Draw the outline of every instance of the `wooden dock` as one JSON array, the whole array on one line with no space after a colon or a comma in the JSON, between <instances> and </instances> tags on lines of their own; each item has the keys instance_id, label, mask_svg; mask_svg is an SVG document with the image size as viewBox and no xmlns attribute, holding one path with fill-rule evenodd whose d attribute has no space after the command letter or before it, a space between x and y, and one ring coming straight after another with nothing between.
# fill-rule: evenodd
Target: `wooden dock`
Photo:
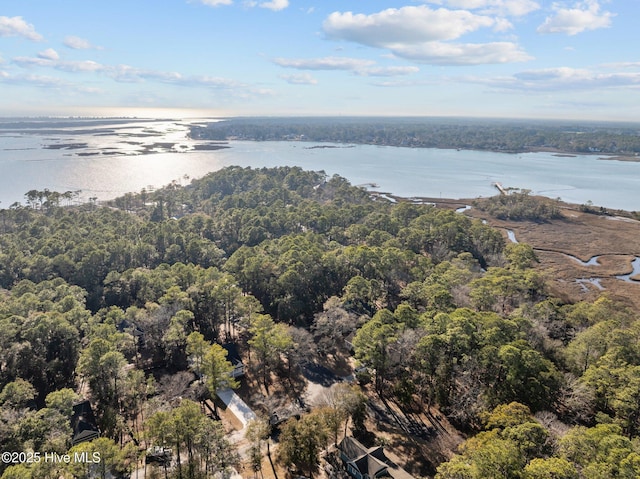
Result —
<instances>
[{"instance_id":1,"label":"wooden dock","mask_svg":"<svg viewBox=\"0 0 640 479\"><path fill-rule=\"evenodd\" d=\"M507 193L502 184L498 182L495 182L491 184L500 191L499 192L503 195L506 195Z\"/></svg>"}]
</instances>

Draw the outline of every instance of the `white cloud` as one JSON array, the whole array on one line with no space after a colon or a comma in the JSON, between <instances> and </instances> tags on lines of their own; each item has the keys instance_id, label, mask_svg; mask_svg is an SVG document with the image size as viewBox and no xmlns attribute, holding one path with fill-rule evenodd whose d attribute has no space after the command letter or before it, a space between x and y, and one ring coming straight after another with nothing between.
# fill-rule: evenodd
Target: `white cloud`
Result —
<instances>
[{"instance_id":1,"label":"white cloud","mask_svg":"<svg viewBox=\"0 0 640 479\"><path fill-rule=\"evenodd\" d=\"M365 68L374 65L375 61L343 57L323 57L325 58L305 59L293 59L277 58L272 61L279 66L304 70L343 70L350 71Z\"/></svg>"},{"instance_id":2,"label":"white cloud","mask_svg":"<svg viewBox=\"0 0 640 479\"><path fill-rule=\"evenodd\" d=\"M211 90L227 90L232 96L243 98L253 96L262 96L271 94L264 90L254 89L250 85L228 78L205 75L186 76L178 72L171 72L141 69L128 65L107 66L101 71L110 78L118 82L131 83L142 83L148 81L169 84L181 87L191 88L195 87L204 88Z\"/></svg>"},{"instance_id":3,"label":"white cloud","mask_svg":"<svg viewBox=\"0 0 640 479\"><path fill-rule=\"evenodd\" d=\"M288 7L289 5L289 0L270 0L272 1L263 2L258 5L262 8L264 8L269 9L275 11L279 11L284 9Z\"/></svg>"},{"instance_id":4,"label":"white cloud","mask_svg":"<svg viewBox=\"0 0 640 479\"><path fill-rule=\"evenodd\" d=\"M186 86L198 86L216 89L249 89L248 85L242 83L231 79L220 77L216 77L204 75L205 76L197 76L185 79L186 80L181 83Z\"/></svg>"},{"instance_id":5,"label":"white cloud","mask_svg":"<svg viewBox=\"0 0 640 479\"><path fill-rule=\"evenodd\" d=\"M42 59L51 60L56 60L60 59L58 54L54 49L50 48L38 53L38 57Z\"/></svg>"},{"instance_id":6,"label":"white cloud","mask_svg":"<svg viewBox=\"0 0 640 479\"><path fill-rule=\"evenodd\" d=\"M169 72L140 69L129 65L122 64L113 66L107 66L101 71L110 78L118 82L127 83L141 83L148 80L164 83L181 84L187 81L188 78L177 72Z\"/></svg>"},{"instance_id":7,"label":"white cloud","mask_svg":"<svg viewBox=\"0 0 640 479\"><path fill-rule=\"evenodd\" d=\"M143 80L140 75L141 71L140 70L128 65L120 64L122 65L111 66L106 73L109 77L119 82L132 83L142 82Z\"/></svg>"},{"instance_id":8,"label":"white cloud","mask_svg":"<svg viewBox=\"0 0 640 479\"><path fill-rule=\"evenodd\" d=\"M275 0L263 1L259 2L255 0L244 0L243 5L247 8L251 8L258 7L272 10L273 11L279 11L285 9L289 6L289 0Z\"/></svg>"},{"instance_id":9,"label":"white cloud","mask_svg":"<svg viewBox=\"0 0 640 479\"><path fill-rule=\"evenodd\" d=\"M379 87L392 88L402 87L403 88L421 86L419 87L434 85L438 85L439 83L433 80L409 80L403 79L401 80L389 80L372 82L371 85Z\"/></svg>"},{"instance_id":10,"label":"white cloud","mask_svg":"<svg viewBox=\"0 0 640 479\"><path fill-rule=\"evenodd\" d=\"M434 41L451 40L484 27L491 27L496 24L496 20L487 16L477 15L464 10L432 9L426 6L408 6L397 9L391 8L371 15L357 14L350 12L335 12L329 15L323 24L323 30L330 39L346 40L374 47L387 47L397 44L413 44Z\"/></svg>"},{"instance_id":11,"label":"white cloud","mask_svg":"<svg viewBox=\"0 0 640 479\"><path fill-rule=\"evenodd\" d=\"M197 0L201 3L205 5L212 6L216 7L222 5L229 5L233 4L233 0Z\"/></svg>"},{"instance_id":12,"label":"white cloud","mask_svg":"<svg viewBox=\"0 0 640 479\"><path fill-rule=\"evenodd\" d=\"M306 73L304 74L284 75L280 75L280 79L281 78L291 84L298 85L314 85L318 83L317 80L310 75Z\"/></svg>"},{"instance_id":13,"label":"white cloud","mask_svg":"<svg viewBox=\"0 0 640 479\"><path fill-rule=\"evenodd\" d=\"M586 1L576 3L572 8L564 8L557 4L553 4L554 14L546 18L543 24L538 27L537 33L563 33L569 35L574 35L588 30L592 30L609 27L615 14L605 11L600 12L600 6L597 0L584 0Z\"/></svg>"},{"instance_id":14,"label":"white cloud","mask_svg":"<svg viewBox=\"0 0 640 479\"><path fill-rule=\"evenodd\" d=\"M624 68L622 69L631 68L640 68L640 62L618 62L614 63L611 63L603 64L602 67L611 69L611 68L615 69Z\"/></svg>"},{"instance_id":15,"label":"white cloud","mask_svg":"<svg viewBox=\"0 0 640 479\"><path fill-rule=\"evenodd\" d=\"M557 81L576 80L580 81L594 77L588 69L578 69L567 67L557 67L555 68L551 68L526 71L515 74L514 77L525 81L545 81L552 80Z\"/></svg>"},{"instance_id":16,"label":"white cloud","mask_svg":"<svg viewBox=\"0 0 640 479\"><path fill-rule=\"evenodd\" d=\"M302 59L291 59L277 58L272 61L279 66L301 70L324 71L349 71L360 76L371 76L388 77L406 75L418 72L420 68L413 66L398 66L382 67L376 66L374 61L370 60L342 57L326 57L322 58ZM286 77L280 76L288 81L296 77L292 75Z\"/></svg>"},{"instance_id":17,"label":"white cloud","mask_svg":"<svg viewBox=\"0 0 640 479\"><path fill-rule=\"evenodd\" d=\"M62 88L67 89L71 87L71 84L55 77L35 75L27 74L29 75L11 75L6 72L1 72L4 74L0 74L0 81L9 84L21 86L29 85L41 88Z\"/></svg>"},{"instance_id":18,"label":"white cloud","mask_svg":"<svg viewBox=\"0 0 640 479\"><path fill-rule=\"evenodd\" d=\"M64 38L63 44L67 47L73 49L79 50L84 49L101 49L100 47L96 47L91 44L88 40L75 36L68 36Z\"/></svg>"},{"instance_id":19,"label":"white cloud","mask_svg":"<svg viewBox=\"0 0 640 479\"><path fill-rule=\"evenodd\" d=\"M185 76L177 72L172 72L140 69L129 65L122 64L113 66L101 64L90 60L80 61L67 61L58 59L56 51L49 49L35 57L14 57L12 62L24 68L35 67L46 67L61 71L73 73L84 73L88 72L101 73L118 82L133 83L148 81L153 81L183 86L197 86L209 88L244 88L248 86L230 79L207 76Z\"/></svg>"},{"instance_id":20,"label":"white cloud","mask_svg":"<svg viewBox=\"0 0 640 479\"><path fill-rule=\"evenodd\" d=\"M328 16L323 24L323 28L328 38L351 41L367 46L387 49L396 56L417 62L444 65L471 65L504 63L526 61L532 58L515 43L511 42L475 43L448 43L468 33L474 32L482 28L489 28L501 32L513 28L511 22L501 17L496 18L483 15L477 15L467 10L450 10L443 8L435 10L423 5L389 9L369 15L335 12ZM470 6L481 7L490 4L509 4L506 0L502 2L485 0L455 0ZM516 3L522 6L525 3L513 1L512 9Z\"/></svg>"},{"instance_id":21,"label":"white cloud","mask_svg":"<svg viewBox=\"0 0 640 479\"><path fill-rule=\"evenodd\" d=\"M62 71L73 72L99 72L103 71L107 69L104 65L90 60L83 61L66 61L60 62L56 64L55 68Z\"/></svg>"},{"instance_id":22,"label":"white cloud","mask_svg":"<svg viewBox=\"0 0 640 479\"><path fill-rule=\"evenodd\" d=\"M23 18L19 16L13 17L0 16L0 37L6 37L19 36L34 41L40 41L44 39L41 34L37 33L33 25L25 22Z\"/></svg>"},{"instance_id":23,"label":"white cloud","mask_svg":"<svg viewBox=\"0 0 640 479\"><path fill-rule=\"evenodd\" d=\"M497 64L527 61L533 59L516 44L509 42L499 42L480 44L457 44L438 42L430 42L417 45L400 46L391 49L395 55L421 63L443 65L464 65Z\"/></svg>"},{"instance_id":24,"label":"white cloud","mask_svg":"<svg viewBox=\"0 0 640 479\"><path fill-rule=\"evenodd\" d=\"M184 75L178 72L140 69L126 64L114 65L105 65L90 60L80 61L68 61L57 58L57 52L51 49L43 51L36 57L14 57L11 62L23 68L48 68L69 73L93 73L101 75L114 81L124 83L137 83L152 82L168 84L185 88L203 88L211 91L224 90L229 97L248 99L274 95L273 90L257 88L251 85L227 78L202 75ZM43 87L64 86L69 85L70 90L82 92L97 91L95 88L69 83L64 80L52 77L31 75L20 75L7 78L3 81L19 84L22 78L26 84Z\"/></svg>"},{"instance_id":25,"label":"white cloud","mask_svg":"<svg viewBox=\"0 0 640 479\"><path fill-rule=\"evenodd\" d=\"M445 4L451 7L472 10L478 10L484 14L519 17L540 9L540 5L536 2L532 0L444 0ZM436 3L443 3L441 2L433 2Z\"/></svg>"},{"instance_id":26,"label":"white cloud","mask_svg":"<svg viewBox=\"0 0 640 479\"><path fill-rule=\"evenodd\" d=\"M268 9L274 11L278 11L286 9L289 5L289 0L271 0L265 1L247 0L243 0L242 5L246 8L251 8L258 7ZM222 5L231 5L234 3L233 0L196 0L204 4L216 7Z\"/></svg>"},{"instance_id":27,"label":"white cloud","mask_svg":"<svg viewBox=\"0 0 640 479\"><path fill-rule=\"evenodd\" d=\"M504 18L497 18L495 21L495 26L494 24L493 30L497 32L504 32L508 30L510 30L514 28L513 24L511 22Z\"/></svg>"},{"instance_id":28,"label":"white cloud","mask_svg":"<svg viewBox=\"0 0 640 479\"><path fill-rule=\"evenodd\" d=\"M83 84L72 83L55 77L39 75L28 74L10 75L9 73L0 71L0 83L15 85L20 87L27 86L48 90L55 90L56 94L67 95L74 95L78 93L94 95L105 93L101 89Z\"/></svg>"},{"instance_id":29,"label":"white cloud","mask_svg":"<svg viewBox=\"0 0 640 479\"><path fill-rule=\"evenodd\" d=\"M530 88L545 89L596 89L617 87L640 86L640 72L597 72L587 69L577 69L566 67L558 67L545 69L526 71L514 75L515 78L523 82Z\"/></svg>"},{"instance_id":30,"label":"white cloud","mask_svg":"<svg viewBox=\"0 0 640 479\"><path fill-rule=\"evenodd\" d=\"M419 68L414 66L394 66L390 67L375 67L358 70L355 71L356 74L362 76L389 77L401 76L408 75L419 72Z\"/></svg>"},{"instance_id":31,"label":"white cloud","mask_svg":"<svg viewBox=\"0 0 640 479\"><path fill-rule=\"evenodd\" d=\"M277 92L271 89L267 88L251 88L243 92L238 93L237 97L247 99L252 99L258 97L273 97L277 96Z\"/></svg>"},{"instance_id":32,"label":"white cloud","mask_svg":"<svg viewBox=\"0 0 640 479\"><path fill-rule=\"evenodd\" d=\"M80 61L68 61L60 60L58 54L51 48L39 53L37 57L17 57L13 58L12 62L24 68L33 67L47 67L66 72L94 72L103 71L108 68L103 65L90 60Z\"/></svg>"},{"instance_id":33,"label":"white cloud","mask_svg":"<svg viewBox=\"0 0 640 479\"><path fill-rule=\"evenodd\" d=\"M522 71L511 76L487 79L483 78L467 78L462 81L474 83L479 83L503 90L517 90L529 92L568 91L575 91L579 90L586 91L600 91L613 88L640 88L640 71L632 72L618 72L595 71L591 69L579 69L567 67L557 67L535 70Z\"/></svg>"},{"instance_id":34,"label":"white cloud","mask_svg":"<svg viewBox=\"0 0 640 479\"><path fill-rule=\"evenodd\" d=\"M12 62L22 67L41 66L46 67L50 67L54 66L55 62L49 59L33 57L16 57L12 59Z\"/></svg>"}]
</instances>

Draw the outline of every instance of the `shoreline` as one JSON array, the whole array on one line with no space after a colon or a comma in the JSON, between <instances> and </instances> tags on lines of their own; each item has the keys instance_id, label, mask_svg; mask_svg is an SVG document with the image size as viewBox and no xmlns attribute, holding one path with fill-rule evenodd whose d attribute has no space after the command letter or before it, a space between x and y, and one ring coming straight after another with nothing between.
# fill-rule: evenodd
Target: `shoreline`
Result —
<instances>
[{"instance_id":1,"label":"shoreline","mask_svg":"<svg viewBox=\"0 0 640 479\"><path fill-rule=\"evenodd\" d=\"M294 139L290 138L286 139L280 138L261 139L238 137L230 137L225 140L226 142L239 141L255 142L259 143L278 142L295 142L313 144L317 144L313 146L305 146L304 149L347 148L353 148L355 145L362 146L366 145L371 146L418 149L453 150L501 153L513 155L532 153L551 153L553 157L564 158L574 158L580 156L600 156L599 160L617 161L640 162L640 157L631 153L625 154L621 154L616 152L598 151L580 152L563 150L551 147L527 147L512 149L478 148L470 148L455 146L423 146L368 142L325 140L309 140L297 138ZM346 146L340 146L324 145L327 143ZM189 135L190 140L200 140Z\"/></svg>"},{"instance_id":2,"label":"shoreline","mask_svg":"<svg viewBox=\"0 0 640 479\"><path fill-rule=\"evenodd\" d=\"M379 198L396 203L407 202L415 204L431 205L437 207L451 208L471 206L473 202L483 198L449 198L422 196L404 196L388 192L367 189L367 192L374 198ZM634 211L619 209L601 207L597 205L588 205L559 201L559 208L591 215L595 217L600 217L612 220L640 223L640 214ZM551 201L555 201L554 199L541 195L531 195L540 198Z\"/></svg>"},{"instance_id":3,"label":"shoreline","mask_svg":"<svg viewBox=\"0 0 640 479\"><path fill-rule=\"evenodd\" d=\"M325 169L333 174L339 174L348 180L355 179L354 184L379 181L384 191L389 191L398 197L413 196L415 202L439 203L438 191L445 190L442 195L451 198L474 198L493 196L496 192L491 184L502 181L505 186L514 185L529 189L534 193L551 197L560 196L574 204L592 208L594 204L602 207L599 212L619 210L630 212L640 211L634 185L629 186L635 171L634 163L620 163L613 168L601 163L597 159L620 159L631 161L631 157L604 158L600 155L572 155L547 148L528 149L532 154L514 157L515 152L413 146L397 147L365 143L357 147L368 149L364 152L372 155L371 166L367 162L360 171L348 162L338 162L334 158L356 158L348 153L358 148L352 143L323 143L290 140L283 142L266 141L262 144L282 143L287 146L282 159L275 156L277 164L296 164L306 169ZM179 153L179 160L173 161L160 157L161 161L172 164L180 163L197 164L198 174L182 171L163 182L159 180L154 183L159 187L187 174L194 179L220 167L235 164L257 167L266 162L258 155L254 164L251 155L260 142L239 140L233 141L200 140L181 143L179 139L171 141L153 141L148 143L125 136L121 144L136 146L131 150L120 150L121 145L110 142L100 149L77 141L64 141L64 137L49 139L55 147L47 148L57 152L50 158L55 161L64 152L74 157L100 160L107 157L117 157L118 163L136 165L146 161L152 169L156 154ZM426 186L413 180L411 171L399 164L398 172L378 161L386 155L395 155L401 159L407 157L418 173L427 176L428 165L422 157L433 158L437 172L443 171L442 181L451 183L452 188L432 181ZM63 179L51 184L42 182L34 187L60 191L78 189L98 197L102 200L109 200L127 193L118 187L98 188L85 187L80 180L70 184ZM615 171L620 168L631 169L632 174L613 174L616 183L586 185L571 182L576 171L586 164L593 165L593 169L599 171ZM537 175L535 179L521 175L514 179L503 175L503 170L493 168L490 161L484 166L485 162L495 157L500 165L520 172L528 168L529 162L543 161L550 173ZM450 157L474 168L473 181L468 180L463 170L448 168L442 158ZM0 206L7 206L15 201L24 203L24 193L18 191L14 200L9 193ZM558 170L568 176L567 184L556 181L551 172ZM336 152L322 156L310 156L300 150ZM126 192L136 192L150 183L145 179L139 187L126 188ZM220 164L216 163L218 157L213 155L216 150L225 152ZM629 195L618 194L617 188L622 184ZM209 169L200 171L200 164L206 161ZM124 156L148 157L144 159L130 160ZM210 150L211 156L194 156ZM273 148L281 154L280 146ZM7 159L11 159L11 153L6 152ZM77 163L82 166L95 163ZM563 160L555 158L572 156ZM184 169L178 165L177 170Z\"/></svg>"},{"instance_id":4,"label":"shoreline","mask_svg":"<svg viewBox=\"0 0 640 479\"><path fill-rule=\"evenodd\" d=\"M608 161L612 161L633 162L640 162L640 157L636 156L614 156L610 157L601 157L597 159L599 160Z\"/></svg>"}]
</instances>

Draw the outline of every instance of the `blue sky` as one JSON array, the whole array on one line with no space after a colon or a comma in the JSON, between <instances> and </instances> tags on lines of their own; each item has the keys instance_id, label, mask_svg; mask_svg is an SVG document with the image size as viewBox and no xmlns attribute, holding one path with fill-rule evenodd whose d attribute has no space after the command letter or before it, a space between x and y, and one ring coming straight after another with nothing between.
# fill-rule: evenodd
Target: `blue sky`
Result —
<instances>
[{"instance_id":1,"label":"blue sky","mask_svg":"<svg viewBox=\"0 0 640 479\"><path fill-rule=\"evenodd\" d=\"M579 1L485 0L380 1L376 0L90 0L3 0L0 6L0 115L163 115L169 113L185 116L284 115L438 115L490 117L568 118L602 120L640 120L640 36L637 22L640 15L639 0L583 0Z\"/></svg>"}]
</instances>

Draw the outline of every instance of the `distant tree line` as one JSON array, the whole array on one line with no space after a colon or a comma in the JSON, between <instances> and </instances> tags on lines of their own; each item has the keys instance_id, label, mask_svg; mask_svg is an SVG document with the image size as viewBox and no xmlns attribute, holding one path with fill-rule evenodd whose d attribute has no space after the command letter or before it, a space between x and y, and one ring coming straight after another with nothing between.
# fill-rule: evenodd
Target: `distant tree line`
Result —
<instances>
[{"instance_id":1,"label":"distant tree line","mask_svg":"<svg viewBox=\"0 0 640 479\"><path fill-rule=\"evenodd\" d=\"M479 119L423 118L341 118L240 118L221 121L204 126L192 126L191 131L192 138L214 140L299 141L367 144L406 147L437 148L451 148L513 152L521 152L543 150L554 150L579 154L598 153L620 155L635 155L640 153L640 138L638 126L633 124L585 122L581 123L553 121Z\"/></svg>"}]
</instances>

